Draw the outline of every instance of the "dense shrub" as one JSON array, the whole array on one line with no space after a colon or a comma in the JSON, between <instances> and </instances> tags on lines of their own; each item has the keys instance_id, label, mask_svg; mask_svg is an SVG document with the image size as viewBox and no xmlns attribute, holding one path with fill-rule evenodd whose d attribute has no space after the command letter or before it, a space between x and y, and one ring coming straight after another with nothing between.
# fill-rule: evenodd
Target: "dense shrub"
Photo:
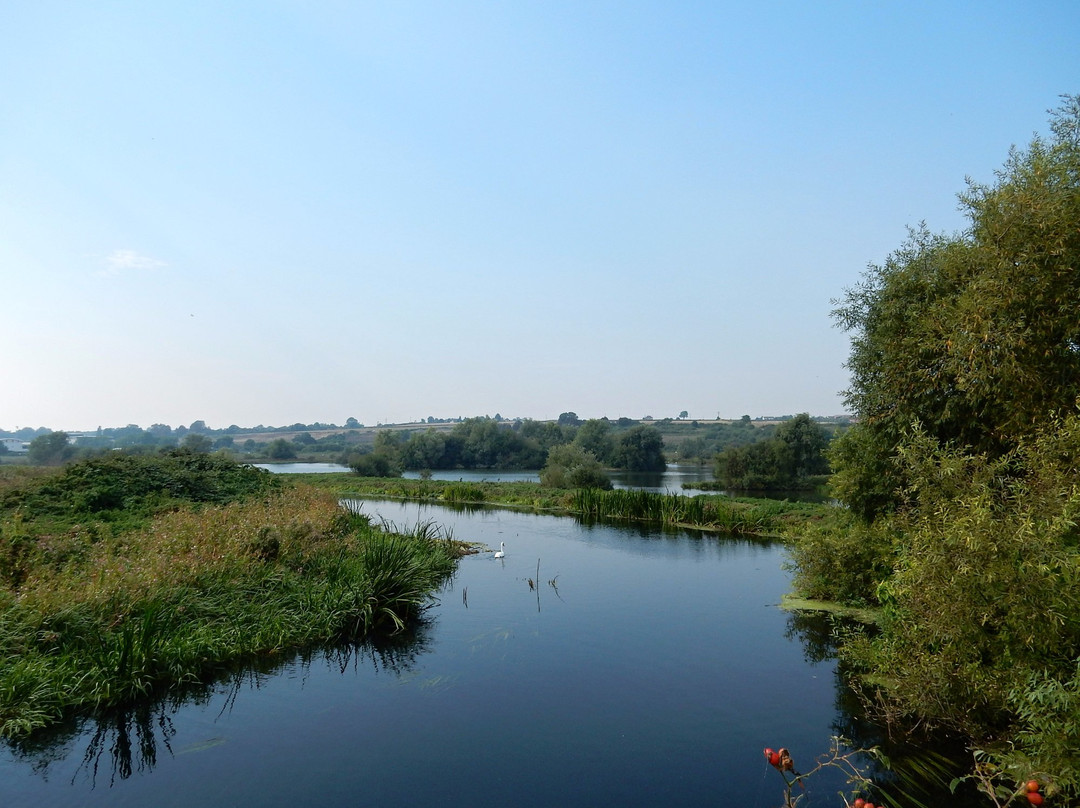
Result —
<instances>
[{"instance_id":1,"label":"dense shrub","mask_svg":"<svg viewBox=\"0 0 1080 808\"><path fill-rule=\"evenodd\" d=\"M28 485L6 492L0 499L0 511L11 512L18 508L22 519L28 520L47 515L57 515L72 518L121 510L140 511L149 506L159 507L166 500L221 504L277 488L281 482L266 471L237 463L226 456L197 453L179 450L151 454L133 454L114 452L71 464L58 474L31 481Z\"/></svg>"},{"instance_id":2,"label":"dense shrub","mask_svg":"<svg viewBox=\"0 0 1080 808\"><path fill-rule=\"evenodd\" d=\"M540 480L543 485L556 488L589 488L612 489L611 482L593 453L574 444L568 444L551 449L547 463L540 474Z\"/></svg>"},{"instance_id":3,"label":"dense shrub","mask_svg":"<svg viewBox=\"0 0 1080 808\"><path fill-rule=\"evenodd\" d=\"M872 605L878 603L878 586L892 574L895 560L896 537L884 526L869 527L855 519L847 511L837 511L833 519L800 527L798 536L790 550L795 588L806 597L834 601L850 605Z\"/></svg>"},{"instance_id":4,"label":"dense shrub","mask_svg":"<svg viewBox=\"0 0 1080 808\"><path fill-rule=\"evenodd\" d=\"M401 475L401 471L396 462L395 458L385 451L377 451L365 453L354 453L348 456L348 465L356 475L366 477L395 477Z\"/></svg>"},{"instance_id":5,"label":"dense shrub","mask_svg":"<svg viewBox=\"0 0 1080 808\"><path fill-rule=\"evenodd\" d=\"M804 413L780 425L772 437L749 445L729 448L717 456L714 471L717 481L727 488L735 490L790 490L814 487L830 469L825 453L829 440L828 432Z\"/></svg>"}]
</instances>

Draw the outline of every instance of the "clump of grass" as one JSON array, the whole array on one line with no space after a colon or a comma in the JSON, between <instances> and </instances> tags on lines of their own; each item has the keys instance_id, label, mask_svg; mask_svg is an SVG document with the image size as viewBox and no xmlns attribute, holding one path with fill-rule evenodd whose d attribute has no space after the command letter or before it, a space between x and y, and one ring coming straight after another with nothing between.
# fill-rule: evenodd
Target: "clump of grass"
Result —
<instances>
[{"instance_id":1,"label":"clump of grass","mask_svg":"<svg viewBox=\"0 0 1080 808\"><path fill-rule=\"evenodd\" d=\"M481 503L486 501L486 491L480 484L459 482L451 483L443 488L440 497L443 501L457 503Z\"/></svg>"}]
</instances>

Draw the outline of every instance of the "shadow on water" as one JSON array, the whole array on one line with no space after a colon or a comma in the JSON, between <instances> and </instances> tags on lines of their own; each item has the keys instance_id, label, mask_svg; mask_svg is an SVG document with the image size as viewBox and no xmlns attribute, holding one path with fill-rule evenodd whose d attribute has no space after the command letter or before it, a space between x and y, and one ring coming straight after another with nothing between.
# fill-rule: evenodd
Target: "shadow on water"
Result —
<instances>
[{"instance_id":1,"label":"shadow on water","mask_svg":"<svg viewBox=\"0 0 1080 808\"><path fill-rule=\"evenodd\" d=\"M860 763L879 791L871 796L892 808L927 808L939 805L943 794L950 793L950 783L970 770L971 756L963 740L943 732L928 732L910 727L896 727L875 719L871 696L861 691L856 678L841 661L835 666L836 702L836 717L832 727L835 735L848 740L851 748L875 750L875 754L863 756ZM837 632L858 624L820 612L796 611L789 616L785 636L802 644L805 660L816 664L837 659ZM983 808L987 804L972 785L964 782L949 799L950 808Z\"/></svg>"},{"instance_id":2,"label":"shadow on water","mask_svg":"<svg viewBox=\"0 0 1080 808\"><path fill-rule=\"evenodd\" d=\"M15 759L27 764L33 773L48 781L53 765L73 758L84 743L81 760L71 779L72 786L83 780L92 790L107 779L109 788L136 774L152 774L162 756L176 757L172 744L177 731L172 719L180 710L193 706L208 706L220 698L219 719L231 712L241 697L263 689L271 679L289 670L305 678L316 664L341 674L364 667L400 676L409 672L430 648L429 623L422 621L410 629L393 635L379 635L360 642L310 649L285 660L265 661L231 670L209 683L185 686L127 706L103 711L100 715L75 718L23 738L4 742ZM222 741L210 739L191 751L200 751Z\"/></svg>"}]
</instances>

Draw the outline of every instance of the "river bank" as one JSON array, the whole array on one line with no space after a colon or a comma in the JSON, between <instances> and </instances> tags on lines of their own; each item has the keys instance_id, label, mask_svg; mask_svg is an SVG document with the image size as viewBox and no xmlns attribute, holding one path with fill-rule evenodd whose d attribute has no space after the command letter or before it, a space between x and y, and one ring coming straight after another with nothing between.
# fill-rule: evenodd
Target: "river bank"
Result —
<instances>
[{"instance_id":1,"label":"river bank","mask_svg":"<svg viewBox=\"0 0 1080 808\"><path fill-rule=\"evenodd\" d=\"M372 478L346 474L292 475L304 483L343 497L371 497L469 505L497 505L576 516L656 523L677 527L724 532L779 540L789 536L798 526L819 522L830 517L835 508L827 504L732 497L721 495L686 495L634 490L558 489L531 482L459 482L444 480L418 480L398 478Z\"/></svg>"},{"instance_id":2,"label":"river bank","mask_svg":"<svg viewBox=\"0 0 1080 808\"><path fill-rule=\"evenodd\" d=\"M3 519L0 561L0 736L19 737L73 714L99 710L207 678L242 661L273 656L315 644L360 638L377 629L399 630L417 618L434 590L452 573L460 547L431 526L418 525L407 534L384 531L363 515L347 512L331 494L211 456L175 453L151 457L115 456L74 464L61 471L8 486L0 498Z\"/></svg>"}]
</instances>

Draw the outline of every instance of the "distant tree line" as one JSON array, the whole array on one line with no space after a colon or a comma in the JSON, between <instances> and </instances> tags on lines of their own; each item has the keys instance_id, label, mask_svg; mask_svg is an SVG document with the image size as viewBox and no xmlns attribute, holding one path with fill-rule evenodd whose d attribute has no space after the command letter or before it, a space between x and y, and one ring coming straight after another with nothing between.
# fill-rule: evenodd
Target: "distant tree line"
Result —
<instances>
[{"instance_id":1,"label":"distant tree line","mask_svg":"<svg viewBox=\"0 0 1080 808\"><path fill-rule=\"evenodd\" d=\"M739 421L700 424L696 421L679 428L693 427L693 435L674 443L672 448L679 461L686 462L712 463L716 455L730 448L748 445L770 437L775 431L776 425L755 426L748 415L744 415Z\"/></svg>"},{"instance_id":2,"label":"distant tree line","mask_svg":"<svg viewBox=\"0 0 1080 808\"><path fill-rule=\"evenodd\" d=\"M78 440L81 445L92 446L100 442L100 447L121 448L137 445L177 446L191 432L211 437L218 444L223 438L247 434L290 433L344 429L361 429L365 425L351 416L342 427L332 423L317 422L309 424L298 423L278 427L259 425L251 427L241 427L234 424L222 429L214 429L207 426L204 420L196 420L188 426L182 425L174 428L167 424L156 423L145 429L134 423L123 427L99 428L92 434L79 433ZM55 431L44 427L34 428L25 427L12 431L0 429L0 436L30 441L37 437L51 434Z\"/></svg>"},{"instance_id":3,"label":"distant tree line","mask_svg":"<svg viewBox=\"0 0 1080 808\"><path fill-rule=\"evenodd\" d=\"M146 429L133 425L74 435L46 430L18 430L21 439L31 438L28 461L35 464L59 464L117 449L132 453L151 453L164 449L180 448L197 453L223 451L255 461L324 460L349 466L362 474L374 476L398 475L407 470L496 469L543 469L550 465L549 480L575 481L574 486L601 484L607 477L595 469L661 471L668 457L681 462L713 463L720 456L728 488L791 487L791 479L818 473L818 467L792 470L780 446L770 442L778 431L814 423L804 414L779 426L754 424L748 415L735 422L702 423L668 418L643 423L626 417L582 420L573 412L563 412L556 421L506 420L502 416L428 420L415 428L368 429L351 417L343 428L321 423L272 428L263 427L211 429L202 420L176 428L156 423ZM246 437L257 432L283 433L269 440ZM313 431L341 430L315 438ZM570 450L551 455L555 447L574 447ZM735 448L746 451L728 455Z\"/></svg>"},{"instance_id":4,"label":"distant tree line","mask_svg":"<svg viewBox=\"0 0 1080 808\"><path fill-rule=\"evenodd\" d=\"M572 445L586 454L589 466L640 471L664 470L663 438L657 428L643 425L621 426L606 419L572 422L542 422L528 419L510 422L484 417L466 419L448 431L429 429L423 431L387 430L377 432L372 450L351 452L346 458L347 465L365 476L385 476L406 470L487 469L539 469L545 467L554 448Z\"/></svg>"}]
</instances>

